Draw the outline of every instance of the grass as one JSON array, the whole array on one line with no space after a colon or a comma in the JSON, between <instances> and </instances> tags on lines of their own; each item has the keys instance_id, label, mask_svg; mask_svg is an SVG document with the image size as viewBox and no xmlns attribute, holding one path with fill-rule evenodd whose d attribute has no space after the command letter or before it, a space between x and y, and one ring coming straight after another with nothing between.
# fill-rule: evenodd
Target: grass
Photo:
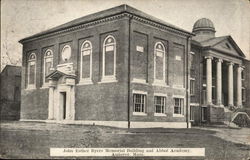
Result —
<instances>
[{"instance_id":1,"label":"grass","mask_svg":"<svg viewBox=\"0 0 250 160\"><path fill-rule=\"evenodd\" d=\"M250 146L232 143L221 139L214 136L215 131L211 131L196 129L165 129L161 128L147 129L132 129L128 131L125 129L111 128L113 127L93 126L48 124L42 123L12 122L1 123L1 131L0 136L1 140L0 144L1 150L0 152L1 158L51 158L49 155L49 147L59 147L57 148L67 147L83 148L88 147L115 147L144 147L142 148L161 147L168 148L172 147L179 148L179 147L196 148L204 147L206 150L206 155L205 159L236 160L250 157Z\"/></svg>"}]
</instances>

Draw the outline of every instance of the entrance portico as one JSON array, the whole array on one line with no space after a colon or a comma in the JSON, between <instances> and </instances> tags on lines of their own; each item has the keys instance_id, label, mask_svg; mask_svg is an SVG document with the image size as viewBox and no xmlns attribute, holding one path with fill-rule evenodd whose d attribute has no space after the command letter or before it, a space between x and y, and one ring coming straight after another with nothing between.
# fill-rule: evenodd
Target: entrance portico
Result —
<instances>
[{"instance_id":1,"label":"entrance portico","mask_svg":"<svg viewBox=\"0 0 250 160\"><path fill-rule=\"evenodd\" d=\"M76 76L72 73L72 69L71 64L66 64L58 66L57 65L57 70L54 71L49 75L47 77L49 80L49 94L48 115L48 120L54 120L58 121L69 120L74 120L75 118L75 80Z\"/></svg>"}]
</instances>

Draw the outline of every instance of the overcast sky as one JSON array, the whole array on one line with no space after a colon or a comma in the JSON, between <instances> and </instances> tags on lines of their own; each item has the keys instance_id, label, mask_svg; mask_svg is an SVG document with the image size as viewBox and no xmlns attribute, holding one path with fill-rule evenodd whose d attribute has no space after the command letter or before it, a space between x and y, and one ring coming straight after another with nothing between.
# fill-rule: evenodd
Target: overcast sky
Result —
<instances>
[{"instance_id":1,"label":"overcast sky","mask_svg":"<svg viewBox=\"0 0 250 160\"><path fill-rule=\"evenodd\" d=\"M250 60L250 4L249 0L1 0L1 48L2 68L6 63L21 64L19 60L22 54L22 45L18 43L19 40L26 37L83 16L117 6L121 4L127 4L151 15L158 18L189 31L192 31L193 24L200 18L206 17L213 21L216 31L216 36L231 35L247 57ZM7 58L6 54L8 54L11 60Z\"/></svg>"}]
</instances>

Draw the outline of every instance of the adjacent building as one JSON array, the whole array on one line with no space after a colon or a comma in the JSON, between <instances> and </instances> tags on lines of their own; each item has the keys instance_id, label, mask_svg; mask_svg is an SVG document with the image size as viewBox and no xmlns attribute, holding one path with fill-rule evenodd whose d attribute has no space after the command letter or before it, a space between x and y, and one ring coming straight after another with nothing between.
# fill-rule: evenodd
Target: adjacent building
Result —
<instances>
[{"instance_id":1,"label":"adjacent building","mask_svg":"<svg viewBox=\"0 0 250 160\"><path fill-rule=\"evenodd\" d=\"M20 66L6 65L4 69L2 71L0 75L0 120L19 120L20 116L20 107L21 87L21 68Z\"/></svg>"}]
</instances>

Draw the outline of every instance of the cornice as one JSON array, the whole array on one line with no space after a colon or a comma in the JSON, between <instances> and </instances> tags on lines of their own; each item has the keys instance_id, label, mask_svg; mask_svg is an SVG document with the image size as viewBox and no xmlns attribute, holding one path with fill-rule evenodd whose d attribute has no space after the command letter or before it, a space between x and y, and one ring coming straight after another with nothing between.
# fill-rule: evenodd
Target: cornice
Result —
<instances>
[{"instance_id":1,"label":"cornice","mask_svg":"<svg viewBox=\"0 0 250 160\"><path fill-rule=\"evenodd\" d=\"M185 36L192 35L189 33L184 33L183 31L179 31L177 28L173 28L169 26L167 26L163 24L161 24L157 22L151 20L145 19L147 18L140 17L135 15L134 17L133 15L133 19L134 19L145 24L146 24L156 27L160 29L166 30L179 35Z\"/></svg>"},{"instance_id":2,"label":"cornice","mask_svg":"<svg viewBox=\"0 0 250 160\"><path fill-rule=\"evenodd\" d=\"M170 26L167 26L163 24L161 24L152 20L146 19L147 18L137 16L127 12L124 12L122 13L104 18L99 19L95 20L82 24L78 24L74 26L72 26L68 28L61 29L57 31L52 31L51 33L47 33L39 35L34 35L34 37L28 37L23 39L18 42L22 43L29 42L34 40L46 38L53 36L59 35L68 32L75 31L92 26L102 23L103 23L115 20L120 19L123 17L127 17L132 18L140 22L156 27L160 29L166 30L173 33L183 36L189 36L192 34L190 33L186 33Z\"/></svg>"}]
</instances>

